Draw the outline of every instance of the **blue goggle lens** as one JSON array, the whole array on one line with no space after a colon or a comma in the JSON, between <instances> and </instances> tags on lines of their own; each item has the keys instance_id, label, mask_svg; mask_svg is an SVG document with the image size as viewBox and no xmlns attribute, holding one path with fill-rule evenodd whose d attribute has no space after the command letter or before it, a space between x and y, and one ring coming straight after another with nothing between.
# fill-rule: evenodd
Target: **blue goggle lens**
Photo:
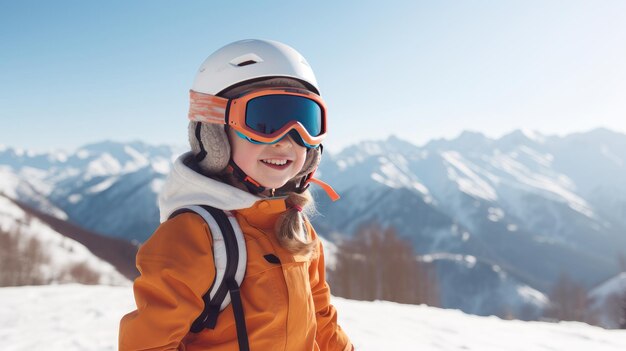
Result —
<instances>
[{"instance_id":1,"label":"blue goggle lens","mask_svg":"<svg viewBox=\"0 0 626 351\"><path fill-rule=\"evenodd\" d=\"M269 135L279 130L286 125L294 121L298 122L306 129L310 136L315 137L323 133L323 112L321 107L314 101L301 96L287 95L267 95L255 98L249 101L246 106L246 114L245 118L247 127L263 135Z\"/></svg>"}]
</instances>

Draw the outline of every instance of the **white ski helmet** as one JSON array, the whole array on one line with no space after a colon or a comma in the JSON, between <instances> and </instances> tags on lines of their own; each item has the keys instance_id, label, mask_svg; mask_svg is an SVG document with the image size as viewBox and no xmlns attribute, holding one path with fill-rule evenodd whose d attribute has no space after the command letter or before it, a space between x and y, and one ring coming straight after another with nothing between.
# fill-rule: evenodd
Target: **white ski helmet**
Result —
<instances>
[{"instance_id":1,"label":"white ski helmet","mask_svg":"<svg viewBox=\"0 0 626 351\"><path fill-rule=\"evenodd\" d=\"M250 39L230 43L211 54L200 66L191 89L197 92L231 98L245 90L273 86L285 86L305 88L319 95L320 94L317 81L311 68L305 58L293 48L277 41ZM208 174L217 174L225 170L229 163L231 150L229 141L223 125L191 121L188 128L190 145L201 170ZM284 187L286 191L294 191L304 177L315 171L321 159L321 147L308 150L305 163L301 172Z\"/></svg>"},{"instance_id":2,"label":"white ski helmet","mask_svg":"<svg viewBox=\"0 0 626 351\"><path fill-rule=\"evenodd\" d=\"M273 77L287 77L296 79L302 82L319 95L319 90L316 79L312 70L305 58L293 48L277 41L248 39L231 43L217 50L206 59L200 67L193 84L192 90L206 94L217 95L226 89L251 80Z\"/></svg>"}]
</instances>

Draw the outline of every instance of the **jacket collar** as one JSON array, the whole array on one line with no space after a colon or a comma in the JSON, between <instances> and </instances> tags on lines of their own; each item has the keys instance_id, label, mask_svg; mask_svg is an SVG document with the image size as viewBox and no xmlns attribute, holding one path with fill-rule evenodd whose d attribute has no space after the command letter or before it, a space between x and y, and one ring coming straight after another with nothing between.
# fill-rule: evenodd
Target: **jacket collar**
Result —
<instances>
[{"instance_id":1,"label":"jacket collar","mask_svg":"<svg viewBox=\"0 0 626 351\"><path fill-rule=\"evenodd\" d=\"M285 197L264 198L245 191L205 176L196 171L197 167L192 152L188 152L177 158L159 196L160 222L166 221L171 213L182 207L193 205L207 205L224 210L233 211L235 210L246 218L249 223L255 226L266 227L273 225L278 215L286 210Z\"/></svg>"}]
</instances>

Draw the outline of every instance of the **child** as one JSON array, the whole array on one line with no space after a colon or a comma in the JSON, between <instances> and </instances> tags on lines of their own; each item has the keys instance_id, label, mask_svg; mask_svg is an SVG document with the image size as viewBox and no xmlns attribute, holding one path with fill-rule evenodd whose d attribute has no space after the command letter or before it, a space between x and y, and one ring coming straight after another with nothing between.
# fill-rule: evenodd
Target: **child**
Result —
<instances>
[{"instance_id":1,"label":"child","mask_svg":"<svg viewBox=\"0 0 626 351\"><path fill-rule=\"evenodd\" d=\"M192 151L178 158L159 198L161 225L141 247L137 255L137 265L142 275L133 283L137 309L121 318L119 348L125 350L267 350L355 350L338 324L336 310L330 303L330 292L325 277L323 248L305 213L310 212L311 196L307 189L310 182L318 183L334 199L339 198L329 186L312 177L320 161L322 150L321 142L326 134L326 113L313 72L304 58L291 47L275 41L245 40L229 44L209 56L200 68L191 91L189 137ZM238 257L245 270L237 273L240 288L232 280L228 280L228 295L221 311L208 307L203 297L213 286L221 266L216 236L219 232L209 219L184 208L207 205L222 211L241 228L247 253Z\"/></svg>"}]
</instances>

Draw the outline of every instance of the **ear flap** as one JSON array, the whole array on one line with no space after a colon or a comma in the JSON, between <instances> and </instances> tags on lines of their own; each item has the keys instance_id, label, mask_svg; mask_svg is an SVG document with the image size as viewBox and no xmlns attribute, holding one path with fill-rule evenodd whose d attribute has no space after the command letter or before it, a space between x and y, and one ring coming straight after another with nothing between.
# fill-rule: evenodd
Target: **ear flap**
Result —
<instances>
[{"instance_id":1,"label":"ear flap","mask_svg":"<svg viewBox=\"0 0 626 351\"><path fill-rule=\"evenodd\" d=\"M231 152L230 144L223 125L190 121L188 131L189 142L192 150L195 155L202 154L204 150L206 154L198 163L201 170L207 174L216 174L224 170L228 165ZM199 140L196 132L199 124L200 129L199 136Z\"/></svg>"}]
</instances>

